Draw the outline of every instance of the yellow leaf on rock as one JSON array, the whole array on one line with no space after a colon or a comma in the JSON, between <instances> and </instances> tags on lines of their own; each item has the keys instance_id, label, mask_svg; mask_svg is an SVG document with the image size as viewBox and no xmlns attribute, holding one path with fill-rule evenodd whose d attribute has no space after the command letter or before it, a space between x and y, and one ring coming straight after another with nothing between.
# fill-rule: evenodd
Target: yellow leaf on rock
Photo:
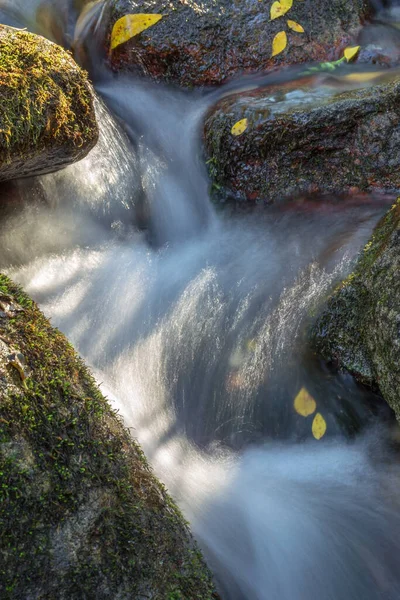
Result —
<instances>
[{"instance_id":1,"label":"yellow leaf on rock","mask_svg":"<svg viewBox=\"0 0 400 600\"><path fill-rule=\"evenodd\" d=\"M317 405L314 399L304 387L300 391L295 398L294 403L294 407L297 413L302 416L306 417L314 413L316 409Z\"/></svg>"},{"instance_id":2,"label":"yellow leaf on rock","mask_svg":"<svg viewBox=\"0 0 400 600\"><path fill-rule=\"evenodd\" d=\"M276 1L271 5L270 14L270 19L273 20L283 15L282 8L280 1Z\"/></svg>"},{"instance_id":3,"label":"yellow leaf on rock","mask_svg":"<svg viewBox=\"0 0 400 600\"><path fill-rule=\"evenodd\" d=\"M294 32L304 33L304 29L301 25L296 22L292 20L287 20L287 23L290 29L291 28Z\"/></svg>"},{"instance_id":4,"label":"yellow leaf on rock","mask_svg":"<svg viewBox=\"0 0 400 600\"><path fill-rule=\"evenodd\" d=\"M276 0L271 6L270 12L270 16L271 20L273 20L282 16L288 12L292 6L293 2L293 0Z\"/></svg>"},{"instance_id":5,"label":"yellow leaf on rock","mask_svg":"<svg viewBox=\"0 0 400 600\"><path fill-rule=\"evenodd\" d=\"M160 20L162 19L162 15L158 14L150 14L139 13L135 14L129 14L122 17L114 24L111 35L111 51L115 48L150 27L156 24Z\"/></svg>"},{"instance_id":6,"label":"yellow leaf on rock","mask_svg":"<svg viewBox=\"0 0 400 600\"><path fill-rule=\"evenodd\" d=\"M312 431L314 438L318 440L322 438L325 434L327 429L327 425L325 420L321 414L317 413L314 418L312 425Z\"/></svg>"},{"instance_id":7,"label":"yellow leaf on rock","mask_svg":"<svg viewBox=\"0 0 400 600\"><path fill-rule=\"evenodd\" d=\"M283 14L284 14L289 11L293 4L293 0L280 0L281 4L283 8L284 12Z\"/></svg>"},{"instance_id":8,"label":"yellow leaf on rock","mask_svg":"<svg viewBox=\"0 0 400 600\"><path fill-rule=\"evenodd\" d=\"M246 130L248 125L248 121L247 118L245 118L240 120L234 124L231 130L232 135L236 136L240 136Z\"/></svg>"},{"instance_id":9,"label":"yellow leaf on rock","mask_svg":"<svg viewBox=\"0 0 400 600\"><path fill-rule=\"evenodd\" d=\"M354 58L358 53L360 49L360 46L355 46L357 47L349 47L345 48L344 53L344 55L346 59L348 62Z\"/></svg>"},{"instance_id":10,"label":"yellow leaf on rock","mask_svg":"<svg viewBox=\"0 0 400 600\"><path fill-rule=\"evenodd\" d=\"M287 44L287 36L285 31L280 31L280 32L276 34L273 40L272 45L272 53L271 57L273 57L279 54L286 48Z\"/></svg>"}]
</instances>

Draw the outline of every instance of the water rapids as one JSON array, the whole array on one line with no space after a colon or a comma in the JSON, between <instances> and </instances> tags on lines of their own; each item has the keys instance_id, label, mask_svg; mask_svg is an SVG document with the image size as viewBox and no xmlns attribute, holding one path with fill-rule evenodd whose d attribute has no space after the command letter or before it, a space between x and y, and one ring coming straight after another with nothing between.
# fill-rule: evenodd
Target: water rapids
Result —
<instances>
[{"instance_id":1,"label":"water rapids","mask_svg":"<svg viewBox=\"0 0 400 600\"><path fill-rule=\"evenodd\" d=\"M97 82L96 108L101 131L100 142L85 160L56 174L17 183L18 204L3 208L0 228L1 268L24 287L56 325L66 334L93 370L103 390L133 429L156 473L180 505L215 574L221 597L234 600L397 600L400 596L400 548L399 465L393 448L397 432L380 399L347 376L321 363L308 348L306 330L332 287L350 271L353 260L386 208L382 202L302 202L250 212L216 211L209 198L209 183L201 149L202 118L216 97L257 81L244 79L212 94L189 94L126 78L111 81L103 75ZM327 435L318 442L313 439L310 419L299 416L293 409L293 399L303 386L312 394L327 424ZM35 2L2 3L0 8L18 22L21 7L29 6L25 22L34 29Z\"/></svg>"}]
</instances>

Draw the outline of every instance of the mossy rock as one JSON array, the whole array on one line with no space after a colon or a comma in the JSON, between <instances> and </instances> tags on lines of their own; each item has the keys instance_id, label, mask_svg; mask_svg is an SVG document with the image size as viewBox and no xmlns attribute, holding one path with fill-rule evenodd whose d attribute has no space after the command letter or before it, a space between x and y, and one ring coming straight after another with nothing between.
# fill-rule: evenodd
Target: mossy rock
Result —
<instances>
[{"instance_id":1,"label":"mossy rock","mask_svg":"<svg viewBox=\"0 0 400 600\"><path fill-rule=\"evenodd\" d=\"M339 77L334 88L335 80L329 76L325 86L316 91L313 80L307 75L284 86L241 92L223 99L211 109L205 123L205 142L210 175L216 185L237 199L263 201L269 203L309 194L347 194L356 191L384 190L393 193L400 193L400 129L400 77L389 73L382 73L374 86L357 89L346 89L346 80ZM247 118L247 129L239 136L232 135L232 125Z\"/></svg>"},{"instance_id":2,"label":"mossy rock","mask_svg":"<svg viewBox=\"0 0 400 600\"><path fill-rule=\"evenodd\" d=\"M96 143L98 138L98 129L93 104L92 90L85 73L79 68L70 55L60 47L41 37L27 32L0 25L0 180L4 180L52 172L68 165L84 157Z\"/></svg>"},{"instance_id":3,"label":"mossy rock","mask_svg":"<svg viewBox=\"0 0 400 600\"><path fill-rule=\"evenodd\" d=\"M4 276L0 275L0 597L4 600L35 598L54 600L132 600L136 598L205 600L213 597L213 586L210 574L180 512L152 473L139 447L97 388L92 377L63 335L52 327L33 302Z\"/></svg>"},{"instance_id":4,"label":"mossy rock","mask_svg":"<svg viewBox=\"0 0 400 600\"><path fill-rule=\"evenodd\" d=\"M354 271L340 286L335 292L329 302L326 310L319 319L313 332L313 337L316 348L326 359L334 361L351 372L362 382L378 387L385 399L395 412L400 422L400 219L400 198L387 215L378 225L372 238L363 251Z\"/></svg>"}]
</instances>

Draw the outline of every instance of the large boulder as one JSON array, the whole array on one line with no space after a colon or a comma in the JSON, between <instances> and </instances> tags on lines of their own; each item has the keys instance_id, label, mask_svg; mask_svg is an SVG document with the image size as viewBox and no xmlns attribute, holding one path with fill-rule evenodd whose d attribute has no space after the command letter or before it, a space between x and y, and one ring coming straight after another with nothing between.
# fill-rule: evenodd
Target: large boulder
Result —
<instances>
[{"instance_id":1,"label":"large boulder","mask_svg":"<svg viewBox=\"0 0 400 600\"><path fill-rule=\"evenodd\" d=\"M342 87L354 82L332 78L325 87L307 87L304 81L292 82L289 88L281 87L276 90L269 88L251 92L244 92L226 97L210 111L205 124L205 142L210 173L217 187L227 189L230 194L240 199L252 199L270 202L309 193L347 193L356 190L368 191L373 190L400 191L400 77L382 82L378 85L351 90ZM231 128L238 122L246 123L246 130L240 135L234 135Z\"/></svg>"},{"instance_id":2,"label":"large boulder","mask_svg":"<svg viewBox=\"0 0 400 600\"><path fill-rule=\"evenodd\" d=\"M211 577L181 515L164 488L154 477L139 447L99 391L87 370L61 333L53 328L31 300L5 277L0 276L0 597L9 600L33 599L52 600L112 599L129 600L144 598L210 600L213 596Z\"/></svg>"},{"instance_id":3,"label":"large boulder","mask_svg":"<svg viewBox=\"0 0 400 600\"><path fill-rule=\"evenodd\" d=\"M348 370L364 383L377 386L400 421L400 200L399 198L387 216L378 225L371 240L362 252L354 272L339 287L330 299L326 310L320 317L314 329L314 339L317 350L327 359Z\"/></svg>"},{"instance_id":4,"label":"large boulder","mask_svg":"<svg viewBox=\"0 0 400 600\"><path fill-rule=\"evenodd\" d=\"M97 142L98 131L93 104L92 90L85 73L76 65L71 56L60 47L39 36L5 26L0 24L0 180L4 180L52 172L68 165L84 157Z\"/></svg>"},{"instance_id":5,"label":"large boulder","mask_svg":"<svg viewBox=\"0 0 400 600\"><path fill-rule=\"evenodd\" d=\"M367 0L314 0L294 1L292 8L283 16L271 21L269 12L273 1L245 0L204 0L200 2L176 0L108 0L107 8L103 14L106 21L105 32L105 45L110 49L110 38L112 29L117 20L128 14L141 13L155 13L164 16L159 22L114 49L110 54L111 65L116 70L128 69L139 74L150 75L155 79L176 83L185 86L206 86L220 83L229 78L242 72L263 71L283 65L313 61L331 60L339 57L342 48L350 42L369 10ZM272 58L272 40L279 31L287 31L288 45L285 51ZM287 26L287 18L303 25L305 33L296 33Z\"/></svg>"}]
</instances>

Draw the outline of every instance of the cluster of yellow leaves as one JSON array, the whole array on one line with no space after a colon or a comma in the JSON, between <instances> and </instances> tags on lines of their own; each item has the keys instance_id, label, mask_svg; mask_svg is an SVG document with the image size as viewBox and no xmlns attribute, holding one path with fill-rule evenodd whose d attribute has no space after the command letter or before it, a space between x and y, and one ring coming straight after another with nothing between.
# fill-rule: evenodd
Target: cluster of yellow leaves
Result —
<instances>
[{"instance_id":1,"label":"cluster of yellow leaves","mask_svg":"<svg viewBox=\"0 0 400 600\"><path fill-rule=\"evenodd\" d=\"M317 404L315 400L303 386L294 399L294 408L298 414L304 417L307 417L314 414L317 408ZM316 413L312 423L312 433L315 439L319 440L325 435L327 428L326 421L320 412Z\"/></svg>"},{"instance_id":2,"label":"cluster of yellow leaves","mask_svg":"<svg viewBox=\"0 0 400 600\"><path fill-rule=\"evenodd\" d=\"M162 19L162 15L158 14L153 14L138 13L134 14L129 14L125 15L118 20L117 20L112 29L111 38L110 50L112 50L155 24Z\"/></svg>"},{"instance_id":3,"label":"cluster of yellow leaves","mask_svg":"<svg viewBox=\"0 0 400 600\"><path fill-rule=\"evenodd\" d=\"M293 0L275 0L271 6L270 13L270 17L271 21L283 16L292 8ZM286 31L282 30L276 34L272 42L272 52L271 57L274 57L284 51L287 45L287 36ZM292 20L288 19L287 24L290 29L298 33L304 33L304 28L298 23Z\"/></svg>"}]
</instances>

